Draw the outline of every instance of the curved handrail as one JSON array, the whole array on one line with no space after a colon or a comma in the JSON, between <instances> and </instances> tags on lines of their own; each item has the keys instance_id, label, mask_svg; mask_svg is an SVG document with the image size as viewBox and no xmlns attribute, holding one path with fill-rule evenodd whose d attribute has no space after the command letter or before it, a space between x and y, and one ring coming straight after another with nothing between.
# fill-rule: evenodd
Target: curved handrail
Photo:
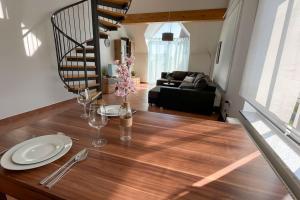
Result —
<instances>
[{"instance_id":1,"label":"curved handrail","mask_svg":"<svg viewBox=\"0 0 300 200\"><path fill-rule=\"evenodd\" d=\"M85 47L84 46L69 36L65 33L55 24L54 19L55 16L52 16L51 19L52 24L57 30L58 31L65 37L70 40L77 45L81 47Z\"/></svg>"},{"instance_id":2,"label":"curved handrail","mask_svg":"<svg viewBox=\"0 0 300 200\"><path fill-rule=\"evenodd\" d=\"M62 22L59 26L58 17L60 15L60 19L61 21L61 16L60 14L65 13L65 11L71 8L73 8L73 13L75 7L86 2L88 2L88 0L82 0L75 3L66 6L54 12L51 17L51 22L53 27L55 43L56 47L57 59L58 69L59 75L64 84L68 90L72 90L71 89L69 82L71 81L65 81L64 74L64 72L62 72L61 67L63 66L63 62L66 57L71 54L72 51L78 47L82 48L83 49L84 67L84 71L85 87L89 86L88 85L87 81L86 60L86 49L84 45L83 46L84 42L79 42L74 38L64 31L62 27L63 27ZM73 80L73 85L75 85L74 81ZM71 29L71 24L69 28ZM84 5L83 8L84 10ZM79 70L78 73L79 75Z\"/></svg>"},{"instance_id":3,"label":"curved handrail","mask_svg":"<svg viewBox=\"0 0 300 200\"><path fill-rule=\"evenodd\" d=\"M81 0L81 1L71 4L60 9L54 12L51 17L51 21L53 26L67 38L76 44L81 47L83 47L83 45L82 45L72 38L70 37L59 28L56 24L54 20L54 19L58 13L60 13L65 10L67 9L75 6L88 1L89 0Z\"/></svg>"},{"instance_id":4,"label":"curved handrail","mask_svg":"<svg viewBox=\"0 0 300 200\"><path fill-rule=\"evenodd\" d=\"M98 29L90 18L95 19L90 15L96 10L95 5L90 4L90 0L80 0L80 1L73 3L62 8L54 12L51 16L51 22L53 29L57 61L59 75L64 84L69 91L75 92L75 84L79 84L79 87L83 86L88 87L87 60L86 53L87 55L87 50L85 44L90 38L95 38L93 34L96 27ZM127 8L119 9L117 12L127 13L130 6L133 0L129 0ZM95 53L95 57L97 61L97 56L100 56L100 52L96 52ZM101 72L101 68L97 67L96 74ZM117 20L113 20L116 25L120 22ZM70 70L64 66L71 66ZM103 30L104 32L109 31L104 28ZM77 51L78 46L82 50ZM77 53L82 54L78 57ZM80 77L84 74L83 78ZM83 79L85 83L82 83ZM100 51L98 50L95 48L96 51Z\"/></svg>"}]
</instances>

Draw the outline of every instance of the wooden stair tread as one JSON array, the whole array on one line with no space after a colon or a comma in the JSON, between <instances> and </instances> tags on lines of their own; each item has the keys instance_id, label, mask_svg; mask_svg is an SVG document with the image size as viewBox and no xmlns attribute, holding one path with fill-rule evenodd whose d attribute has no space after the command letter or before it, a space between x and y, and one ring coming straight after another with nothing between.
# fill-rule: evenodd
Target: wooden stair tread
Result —
<instances>
[{"instance_id":1,"label":"wooden stair tread","mask_svg":"<svg viewBox=\"0 0 300 200\"><path fill-rule=\"evenodd\" d=\"M94 53L94 47L87 47L85 48L86 52L87 53ZM78 53L83 53L83 48L77 48L74 50Z\"/></svg>"},{"instance_id":2,"label":"wooden stair tread","mask_svg":"<svg viewBox=\"0 0 300 200\"><path fill-rule=\"evenodd\" d=\"M123 9L129 8L128 7L130 0L98 0L98 4L101 5L107 6L109 7L113 7Z\"/></svg>"},{"instance_id":3,"label":"wooden stair tread","mask_svg":"<svg viewBox=\"0 0 300 200\"><path fill-rule=\"evenodd\" d=\"M80 84L82 85L76 85L72 86L74 85L69 86L72 90L76 90L85 89L85 87L86 89L85 84ZM88 84L88 88L92 88L100 86L100 84L96 83L91 83L93 84Z\"/></svg>"},{"instance_id":4,"label":"wooden stair tread","mask_svg":"<svg viewBox=\"0 0 300 200\"><path fill-rule=\"evenodd\" d=\"M108 39L108 34L104 32L99 32L100 38L101 39ZM84 43L85 43L90 46L93 46L93 38L90 39L85 41Z\"/></svg>"},{"instance_id":5,"label":"wooden stair tread","mask_svg":"<svg viewBox=\"0 0 300 200\"><path fill-rule=\"evenodd\" d=\"M75 75L63 75L63 78L66 79L76 79L85 78L85 76L86 75L82 74L77 75L79 74ZM95 74L89 74L88 73L87 78L96 78L99 76Z\"/></svg>"},{"instance_id":6,"label":"wooden stair tread","mask_svg":"<svg viewBox=\"0 0 300 200\"><path fill-rule=\"evenodd\" d=\"M64 70L75 69L78 70L76 69L83 70L84 70L84 66L69 65L64 65L66 66L62 66L61 69ZM86 69L89 70L96 70L96 67L94 66L86 66Z\"/></svg>"},{"instance_id":7,"label":"wooden stair tread","mask_svg":"<svg viewBox=\"0 0 300 200\"><path fill-rule=\"evenodd\" d=\"M100 38L108 39L106 38L108 38L108 34L104 32L99 32Z\"/></svg>"},{"instance_id":8,"label":"wooden stair tread","mask_svg":"<svg viewBox=\"0 0 300 200\"><path fill-rule=\"evenodd\" d=\"M125 4L129 4L130 0L102 0L103 2L107 2L117 4L123 4L121 5Z\"/></svg>"},{"instance_id":9,"label":"wooden stair tread","mask_svg":"<svg viewBox=\"0 0 300 200\"><path fill-rule=\"evenodd\" d=\"M97 8L97 10L98 14L102 14L102 13L106 15L113 16L111 17L117 18L124 19L126 14L118 12L115 12L108 10L100 8Z\"/></svg>"},{"instance_id":10,"label":"wooden stair tread","mask_svg":"<svg viewBox=\"0 0 300 200\"><path fill-rule=\"evenodd\" d=\"M66 56L67 61L75 61L73 62L80 61L84 61L84 57L82 56ZM95 57L93 56L94 57L88 56L86 56L86 61L89 62L94 62L95 61Z\"/></svg>"},{"instance_id":11,"label":"wooden stair tread","mask_svg":"<svg viewBox=\"0 0 300 200\"><path fill-rule=\"evenodd\" d=\"M116 24L114 24L110 22L103 20L99 19L98 21L100 26L104 27L102 28L107 28L111 30L118 30L116 29L120 28L120 26Z\"/></svg>"},{"instance_id":12,"label":"wooden stair tread","mask_svg":"<svg viewBox=\"0 0 300 200\"><path fill-rule=\"evenodd\" d=\"M107 39L108 38L108 34L104 32L100 31L99 33L100 39ZM87 43L87 45L92 46L94 45L92 44L88 44L92 42L93 38L87 40L83 43Z\"/></svg>"}]
</instances>

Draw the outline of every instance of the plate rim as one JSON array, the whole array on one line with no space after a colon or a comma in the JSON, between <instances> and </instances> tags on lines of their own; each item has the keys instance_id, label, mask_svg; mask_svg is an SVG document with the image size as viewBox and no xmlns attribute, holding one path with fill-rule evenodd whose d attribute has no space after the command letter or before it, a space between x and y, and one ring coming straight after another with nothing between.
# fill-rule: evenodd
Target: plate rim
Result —
<instances>
[{"instance_id":1,"label":"plate rim","mask_svg":"<svg viewBox=\"0 0 300 200\"><path fill-rule=\"evenodd\" d=\"M21 165L13 163L13 162L11 159L11 155L15 150L16 148L20 147L22 142L18 144L17 144L8 150L2 157L0 163L2 168L9 170L15 171L19 171L32 169L41 167L51 163L59 159L69 152L73 144L73 142L71 138L67 136L63 135L58 135L55 134L51 135L44 135L39 137L48 136L52 136L61 137L65 144L64 147L61 152L57 154L53 157L49 159L38 163L25 165Z\"/></svg>"},{"instance_id":2,"label":"plate rim","mask_svg":"<svg viewBox=\"0 0 300 200\"><path fill-rule=\"evenodd\" d=\"M119 116L119 112L118 114L106 114L106 116L113 117ZM117 104L113 104L115 105L106 105L106 107L111 107L115 106L116 108L116 106L121 107L121 105ZM101 114L101 111L98 109L97 113L100 114Z\"/></svg>"},{"instance_id":3,"label":"plate rim","mask_svg":"<svg viewBox=\"0 0 300 200\"><path fill-rule=\"evenodd\" d=\"M46 158L42 159L38 161L32 162L26 162L20 163L22 162L17 161L14 159L17 152L18 152L23 148L35 142L36 141L37 143L39 139L40 142L41 138L45 141L44 137L37 137L35 138L31 138L33 139L26 140L20 143L20 144L24 144L21 146L13 152L11 156L11 160L16 164L21 165L26 165L39 163L49 159L53 157L59 153L63 150L65 145L63 141L59 140L56 141L59 142L60 142L61 148L58 150L53 151L56 153L53 153L49 156Z\"/></svg>"}]
</instances>

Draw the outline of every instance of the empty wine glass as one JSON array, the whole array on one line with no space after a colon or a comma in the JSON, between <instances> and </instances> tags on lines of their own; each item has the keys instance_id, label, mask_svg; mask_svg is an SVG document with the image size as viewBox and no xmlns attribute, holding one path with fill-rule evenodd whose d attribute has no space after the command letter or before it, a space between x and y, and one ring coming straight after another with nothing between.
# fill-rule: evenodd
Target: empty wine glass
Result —
<instances>
[{"instance_id":1,"label":"empty wine glass","mask_svg":"<svg viewBox=\"0 0 300 200\"><path fill-rule=\"evenodd\" d=\"M97 129L97 133L92 142L92 145L95 147L103 147L107 142L107 140L106 139L102 137L101 130L102 127L106 126L108 122L108 118L106 114L106 111L105 106L96 104L92 104L90 105L89 116L89 125L92 127Z\"/></svg>"},{"instance_id":2,"label":"empty wine glass","mask_svg":"<svg viewBox=\"0 0 300 200\"><path fill-rule=\"evenodd\" d=\"M89 90L87 89L80 89L82 90L78 90L77 102L82 105L83 105L84 111L82 115L80 117L84 119L87 119L89 116L86 109L87 104L89 103L91 98L90 95Z\"/></svg>"}]
</instances>

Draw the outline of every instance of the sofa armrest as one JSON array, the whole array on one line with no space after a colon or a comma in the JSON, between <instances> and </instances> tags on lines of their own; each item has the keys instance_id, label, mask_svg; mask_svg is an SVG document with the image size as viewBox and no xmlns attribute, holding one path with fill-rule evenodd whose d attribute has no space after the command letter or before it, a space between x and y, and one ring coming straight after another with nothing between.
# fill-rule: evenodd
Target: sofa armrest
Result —
<instances>
[{"instance_id":1,"label":"sofa armrest","mask_svg":"<svg viewBox=\"0 0 300 200\"><path fill-rule=\"evenodd\" d=\"M185 111L197 112L201 113L210 114L213 112L213 108L215 96L215 92L214 91L210 91L193 89L185 89L166 87L161 87L160 94L160 103L162 107L177 109Z\"/></svg>"},{"instance_id":2,"label":"sofa armrest","mask_svg":"<svg viewBox=\"0 0 300 200\"><path fill-rule=\"evenodd\" d=\"M217 85L211 82L209 83L208 83L207 87L204 89L207 91L215 92L217 87L215 86Z\"/></svg>"}]
</instances>

